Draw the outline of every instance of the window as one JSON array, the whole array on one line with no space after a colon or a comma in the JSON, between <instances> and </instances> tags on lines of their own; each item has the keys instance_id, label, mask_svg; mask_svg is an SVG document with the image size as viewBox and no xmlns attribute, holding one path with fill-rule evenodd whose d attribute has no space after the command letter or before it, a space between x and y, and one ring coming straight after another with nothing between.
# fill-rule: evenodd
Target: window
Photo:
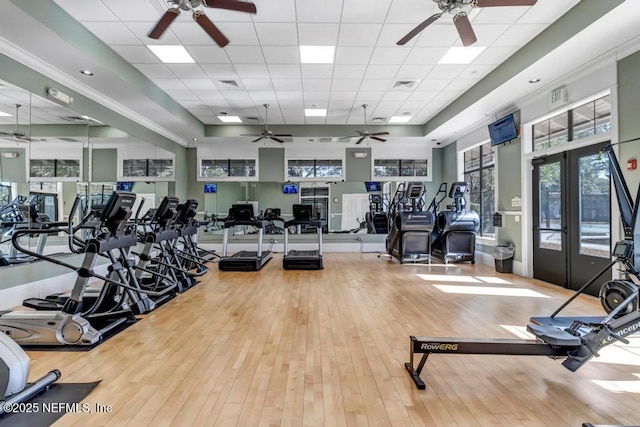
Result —
<instances>
[{"instance_id":1,"label":"window","mask_svg":"<svg viewBox=\"0 0 640 427\"><path fill-rule=\"evenodd\" d=\"M201 177L255 177L256 175L255 159L203 159L201 162Z\"/></svg>"},{"instance_id":2,"label":"window","mask_svg":"<svg viewBox=\"0 0 640 427\"><path fill-rule=\"evenodd\" d=\"M289 178L312 178L316 177L321 178L341 178L343 174L342 160L338 159L323 160L309 159L293 159L288 161L287 166L288 164L287 174Z\"/></svg>"},{"instance_id":3,"label":"window","mask_svg":"<svg viewBox=\"0 0 640 427\"><path fill-rule=\"evenodd\" d=\"M374 177L424 177L428 176L428 172L427 167L428 161L420 159L416 160L412 159L376 159L374 162Z\"/></svg>"},{"instance_id":4,"label":"window","mask_svg":"<svg viewBox=\"0 0 640 427\"><path fill-rule=\"evenodd\" d=\"M489 142L480 146L464 152L464 179L469 185L469 209L478 213L481 223L478 235L487 238L495 238L495 230L492 217L495 210L495 153L493 148Z\"/></svg>"},{"instance_id":5,"label":"window","mask_svg":"<svg viewBox=\"0 0 640 427\"><path fill-rule=\"evenodd\" d=\"M611 128L611 96L608 95L584 104L533 125L533 150L535 151L598 134L609 132Z\"/></svg>"},{"instance_id":6,"label":"window","mask_svg":"<svg viewBox=\"0 0 640 427\"><path fill-rule=\"evenodd\" d=\"M0 205L5 205L11 201L11 184L7 182L3 182L1 183L0 184Z\"/></svg>"},{"instance_id":7,"label":"window","mask_svg":"<svg viewBox=\"0 0 640 427\"><path fill-rule=\"evenodd\" d=\"M80 178L80 160L44 160L34 159L30 161L30 176L36 178Z\"/></svg>"},{"instance_id":8,"label":"window","mask_svg":"<svg viewBox=\"0 0 640 427\"><path fill-rule=\"evenodd\" d=\"M123 177L174 177L174 171L173 160L169 159L125 159L123 162Z\"/></svg>"}]
</instances>

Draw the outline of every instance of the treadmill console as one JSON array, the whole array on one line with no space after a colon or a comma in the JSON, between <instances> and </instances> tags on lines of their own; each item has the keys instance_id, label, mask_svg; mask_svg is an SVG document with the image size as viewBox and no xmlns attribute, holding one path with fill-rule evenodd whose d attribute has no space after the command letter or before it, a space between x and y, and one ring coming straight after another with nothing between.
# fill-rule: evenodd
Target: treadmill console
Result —
<instances>
[{"instance_id":1,"label":"treadmill console","mask_svg":"<svg viewBox=\"0 0 640 427\"><path fill-rule=\"evenodd\" d=\"M254 213L252 204L233 204L230 210L230 216L232 220L239 221L250 221L254 219Z\"/></svg>"},{"instance_id":2,"label":"treadmill console","mask_svg":"<svg viewBox=\"0 0 640 427\"><path fill-rule=\"evenodd\" d=\"M300 204L294 204L292 209L295 222L296 221L311 221L312 215L312 205Z\"/></svg>"},{"instance_id":3,"label":"treadmill console","mask_svg":"<svg viewBox=\"0 0 640 427\"><path fill-rule=\"evenodd\" d=\"M613 251L613 256L620 259L631 259L633 252L633 242L628 240L623 240L625 241L620 241L615 244Z\"/></svg>"}]
</instances>

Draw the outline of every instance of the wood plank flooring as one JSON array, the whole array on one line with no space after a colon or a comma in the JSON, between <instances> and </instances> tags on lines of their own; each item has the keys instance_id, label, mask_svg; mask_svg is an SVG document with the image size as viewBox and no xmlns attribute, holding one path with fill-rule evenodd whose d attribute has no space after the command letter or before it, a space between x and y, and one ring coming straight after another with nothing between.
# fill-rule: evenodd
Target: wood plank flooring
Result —
<instances>
[{"instance_id":1,"label":"wood plank flooring","mask_svg":"<svg viewBox=\"0 0 640 427\"><path fill-rule=\"evenodd\" d=\"M61 369L65 383L104 380L85 402L113 406L112 413L66 414L55 426L147 426L579 426L583 423L640 425L640 337L632 338L632 345L605 349L601 357L572 374L557 361L544 357L432 355L422 374L428 389L418 391L402 366L408 361L409 335L514 338L521 334L531 315L548 315L570 294L565 290L537 281L494 272L493 268L481 265L431 266L403 266L370 254L327 253L322 271L283 271L279 254L259 273L219 272L214 265L200 284L89 352L32 352L32 380L53 368ZM568 314L601 314L600 304L595 298L582 297L569 307Z\"/></svg>"}]
</instances>

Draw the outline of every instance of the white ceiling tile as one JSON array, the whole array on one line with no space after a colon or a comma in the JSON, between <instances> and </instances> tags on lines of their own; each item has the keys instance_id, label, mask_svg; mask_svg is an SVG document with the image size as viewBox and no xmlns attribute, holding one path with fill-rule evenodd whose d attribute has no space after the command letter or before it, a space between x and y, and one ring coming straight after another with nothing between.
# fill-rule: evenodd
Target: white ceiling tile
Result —
<instances>
[{"instance_id":1,"label":"white ceiling tile","mask_svg":"<svg viewBox=\"0 0 640 427\"><path fill-rule=\"evenodd\" d=\"M357 91L331 91L330 98L331 102L349 103L352 104L357 96Z\"/></svg>"},{"instance_id":2,"label":"white ceiling tile","mask_svg":"<svg viewBox=\"0 0 640 427\"><path fill-rule=\"evenodd\" d=\"M242 83L245 89L249 91L267 91L275 89L272 84L271 79L265 78L242 78Z\"/></svg>"},{"instance_id":3,"label":"white ceiling tile","mask_svg":"<svg viewBox=\"0 0 640 427\"><path fill-rule=\"evenodd\" d=\"M297 20L300 22L338 22L340 19L343 4L343 0L326 0L320 1L296 0L295 4L297 15Z\"/></svg>"},{"instance_id":4,"label":"white ceiling tile","mask_svg":"<svg viewBox=\"0 0 640 427\"><path fill-rule=\"evenodd\" d=\"M186 90L190 89L185 86L183 82L175 78L171 79L152 79L153 82L159 87L164 90Z\"/></svg>"},{"instance_id":5,"label":"white ceiling tile","mask_svg":"<svg viewBox=\"0 0 640 427\"><path fill-rule=\"evenodd\" d=\"M358 104L376 102L380 101L384 95L384 91L362 91L362 90L358 92L354 103Z\"/></svg>"},{"instance_id":6,"label":"white ceiling tile","mask_svg":"<svg viewBox=\"0 0 640 427\"><path fill-rule=\"evenodd\" d=\"M307 79L303 78L303 88L305 92L310 91L327 91L331 90L331 79Z\"/></svg>"},{"instance_id":7,"label":"white ceiling tile","mask_svg":"<svg viewBox=\"0 0 640 427\"><path fill-rule=\"evenodd\" d=\"M435 64L426 79L452 79L459 75L465 68L466 70L467 65L438 64Z\"/></svg>"},{"instance_id":8,"label":"white ceiling tile","mask_svg":"<svg viewBox=\"0 0 640 427\"><path fill-rule=\"evenodd\" d=\"M529 42L537 35L544 30L545 27L541 24L520 24L518 25L513 25L502 34L493 44L493 46L522 46Z\"/></svg>"},{"instance_id":9,"label":"white ceiling tile","mask_svg":"<svg viewBox=\"0 0 640 427\"><path fill-rule=\"evenodd\" d=\"M333 78L352 79L359 79L363 77L367 69L367 65L357 65L335 65L334 68Z\"/></svg>"},{"instance_id":10,"label":"white ceiling tile","mask_svg":"<svg viewBox=\"0 0 640 427\"><path fill-rule=\"evenodd\" d=\"M191 78L207 78L207 76L202 69L198 64L166 64L169 69L180 79Z\"/></svg>"},{"instance_id":11,"label":"white ceiling tile","mask_svg":"<svg viewBox=\"0 0 640 427\"><path fill-rule=\"evenodd\" d=\"M359 89L361 81L360 79L335 79L335 77L332 81L331 90L334 91L353 91Z\"/></svg>"},{"instance_id":12,"label":"white ceiling tile","mask_svg":"<svg viewBox=\"0 0 640 427\"><path fill-rule=\"evenodd\" d=\"M181 44L186 45L206 45L208 44L219 48L207 33L194 21L189 21L185 22L174 22L170 27L171 31L177 36Z\"/></svg>"},{"instance_id":13,"label":"white ceiling tile","mask_svg":"<svg viewBox=\"0 0 640 427\"><path fill-rule=\"evenodd\" d=\"M478 80L487 74L496 67L493 65L481 65L476 63L468 65L458 77L458 78L463 79L474 79Z\"/></svg>"},{"instance_id":14,"label":"white ceiling tile","mask_svg":"<svg viewBox=\"0 0 640 427\"><path fill-rule=\"evenodd\" d=\"M415 90L420 91L439 91L444 89L451 81L450 79L437 79L439 80L431 79L424 79Z\"/></svg>"},{"instance_id":15,"label":"white ceiling tile","mask_svg":"<svg viewBox=\"0 0 640 427\"><path fill-rule=\"evenodd\" d=\"M367 79L393 79L399 69L400 65L369 65L366 72L364 77Z\"/></svg>"},{"instance_id":16,"label":"white ceiling tile","mask_svg":"<svg viewBox=\"0 0 640 427\"><path fill-rule=\"evenodd\" d=\"M118 19L102 2L79 2L76 0L55 0L56 3L64 9L76 20L81 22L86 21L117 21Z\"/></svg>"},{"instance_id":17,"label":"white ceiling tile","mask_svg":"<svg viewBox=\"0 0 640 427\"><path fill-rule=\"evenodd\" d=\"M334 66L330 64L301 64L301 70L303 78L323 78L330 79L333 74L333 70Z\"/></svg>"},{"instance_id":18,"label":"white ceiling tile","mask_svg":"<svg viewBox=\"0 0 640 427\"><path fill-rule=\"evenodd\" d=\"M465 91L475 84L478 80L474 79L466 79L456 78L444 89L446 90Z\"/></svg>"},{"instance_id":19,"label":"white ceiling tile","mask_svg":"<svg viewBox=\"0 0 640 427\"><path fill-rule=\"evenodd\" d=\"M109 45L140 45L141 43L139 39L121 22L85 22L84 24L87 28L104 42Z\"/></svg>"},{"instance_id":20,"label":"white ceiling tile","mask_svg":"<svg viewBox=\"0 0 640 427\"><path fill-rule=\"evenodd\" d=\"M377 47L374 51L370 63L373 64L403 64L406 58L410 52L412 48L406 48L398 46L394 47Z\"/></svg>"},{"instance_id":21,"label":"white ceiling tile","mask_svg":"<svg viewBox=\"0 0 640 427\"><path fill-rule=\"evenodd\" d=\"M272 78L301 78L301 73L299 65L284 65L276 64L274 65L268 65L268 69L270 74Z\"/></svg>"},{"instance_id":22,"label":"white ceiling tile","mask_svg":"<svg viewBox=\"0 0 640 427\"><path fill-rule=\"evenodd\" d=\"M152 53L146 46L134 45L112 45L111 48L127 61L131 63L150 64L156 64L161 65L159 58Z\"/></svg>"},{"instance_id":23,"label":"white ceiling tile","mask_svg":"<svg viewBox=\"0 0 640 427\"><path fill-rule=\"evenodd\" d=\"M269 103L276 102L277 99L275 91L261 90L253 90L249 92L249 93L253 101L260 102L264 102Z\"/></svg>"},{"instance_id":24,"label":"white ceiling tile","mask_svg":"<svg viewBox=\"0 0 640 427\"><path fill-rule=\"evenodd\" d=\"M257 14L253 15L252 18L254 22L296 22L295 4L294 0L253 0L253 2L256 6L257 10Z\"/></svg>"},{"instance_id":25,"label":"white ceiling tile","mask_svg":"<svg viewBox=\"0 0 640 427\"><path fill-rule=\"evenodd\" d=\"M560 2L556 0L538 0L535 6L529 8L519 20L518 23L530 23L549 24L556 21L558 19L567 11L580 2L580 0L567 0Z\"/></svg>"},{"instance_id":26,"label":"white ceiling tile","mask_svg":"<svg viewBox=\"0 0 640 427\"><path fill-rule=\"evenodd\" d=\"M289 79L272 79L272 83L274 88L278 91L302 91L302 83L301 79L297 78L291 78Z\"/></svg>"},{"instance_id":27,"label":"white ceiling tile","mask_svg":"<svg viewBox=\"0 0 640 427\"><path fill-rule=\"evenodd\" d=\"M437 64L438 62L447 51L447 48L425 47L414 47L406 59L405 64L409 65L424 64Z\"/></svg>"},{"instance_id":28,"label":"white ceiling tile","mask_svg":"<svg viewBox=\"0 0 640 427\"><path fill-rule=\"evenodd\" d=\"M214 90L201 90L196 92L196 94L200 100L205 101L220 101L225 99L221 92Z\"/></svg>"},{"instance_id":29,"label":"white ceiling tile","mask_svg":"<svg viewBox=\"0 0 640 427\"><path fill-rule=\"evenodd\" d=\"M154 22L125 22L125 24L129 30L139 39L140 43L147 45L154 44L166 45L181 44L171 27L163 34L161 38L157 40L149 38L147 34L151 31L155 24Z\"/></svg>"},{"instance_id":30,"label":"white ceiling tile","mask_svg":"<svg viewBox=\"0 0 640 427\"><path fill-rule=\"evenodd\" d=\"M480 24L502 24L515 22L530 8L526 6L510 6L508 7L493 7L481 8L478 14L473 20L473 25Z\"/></svg>"},{"instance_id":31,"label":"white ceiling tile","mask_svg":"<svg viewBox=\"0 0 640 427\"><path fill-rule=\"evenodd\" d=\"M149 78L171 78L175 77L173 73L163 64L158 63L156 64L143 64L133 63L134 68L135 67L145 75Z\"/></svg>"},{"instance_id":32,"label":"white ceiling tile","mask_svg":"<svg viewBox=\"0 0 640 427\"><path fill-rule=\"evenodd\" d=\"M178 102L183 106L188 109L196 108L198 109L203 108L207 108L207 106L204 102L200 100L196 101L188 100L182 100Z\"/></svg>"},{"instance_id":33,"label":"white ceiling tile","mask_svg":"<svg viewBox=\"0 0 640 427\"><path fill-rule=\"evenodd\" d=\"M403 103L400 109L404 111L421 111L424 107L426 102L433 98L429 99L427 99L419 101L408 101ZM434 92L432 96L433 97L438 93Z\"/></svg>"},{"instance_id":34,"label":"white ceiling tile","mask_svg":"<svg viewBox=\"0 0 640 427\"><path fill-rule=\"evenodd\" d=\"M397 46L397 42L402 38L415 27L415 24L385 24L382 30L378 41L377 46L386 46L390 47ZM406 47L412 47L415 43L418 38L419 37L415 37L404 45Z\"/></svg>"},{"instance_id":35,"label":"white ceiling tile","mask_svg":"<svg viewBox=\"0 0 640 427\"><path fill-rule=\"evenodd\" d=\"M133 2L129 0L101 0L109 9L112 12L122 21L154 21L159 19L161 15L160 15L158 10L154 9L148 1L137 1Z\"/></svg>"},{"instance_id":36,"label":"white ceiling tile","mask_svg":"<svg viewBox=\"0 0 640 427\"><path fill-rule=\"evenodd\" d=\"M266 62L270 64L297 64L300 62L299 55L299 48L292 46L263 46L262 51Z\"/></svg>"},{"instance_id":37,"label":"white ceiling tile","mask_svg":"<svg viewBox=\"0 0 640 427\"><path fill-rule=\"evenodd\" d=\"M335 64L368 64L373 52L374 48L372 47L337 47L336 51Z\"/></svg>"},{"instance_id":38,"label":"white ceiling tile","mask_svg":"<svg viewBox=\"0 0 640 427\"><path fill-rule=\"evenodd\" d=\"M339 28L339 24L301 23L298 26L299 45L324 46L334 46L337 44Z\"/></svg>"},{"instance_id":39,"label":"white ceiling tile","mask_svg":"<svg viewBox=\"0 0 640 427\"><path fill-rule=\"evenodd\" d=\"M428 2L424 0L394 0L388 13L386 20L386 22L393 23L420 23L439 11L436 4L432 2Z\"/></svg>"},{"instance_id":40,"label":"white ceiling tile","mask_svg":"<svg viewBox=\"0 0 640 427\"><path fill-rule=\"evenodd\" d=\"M194 91L209 90L215 90L216 88L212 81L207 78L205 79L182 79L182 83L189 89Z\"/></svg>"},{"instance_id":41,"label":"white ceiling tile","mask_svg":"<svg viewBox=\"0 0 640 427\"><path fill-rule=\"evenodd\" d=\"M250 22L246 23L232 22L222 22L218 25L221 32L228 38L230 42L229 46L258 46L258 39L254 25Z\"/></svg>"},{"instance_id":42,"label":"white ceiling tile","mask_svg":"<svg viewBox=\"0 0 640 427\"><path fill-rule=\"evenodd\" d=\"M199 99L192 91L188 90L166 90L167 94L173 98L177 100L191 100L195 101Z\"/></svg>"},{"instance_id":43,"label":"white ceiling tile","mask_svg":"<svg viewBox=\"0 0 640 427\"><path fill-rule=\"evenodd\" d=\"M342 12L342 22L357 23L384 23L388 11L391 4L391 0L378 0L374 1L368 0L346 0L344 4Z\"/></svg>"},{"instance_id":44,"label":"white ceiling tile","mask_svg":"<svg viewBox=\"0 0 640 427\"><path fill-rule=\"evenodd\" d=\"M376 44L383 24L342 24L340 27L340 31L338 41L338 46L372 46Z\"/></svg>"},{"instance_id":45,"label":"white ceiling tile","mask_svg":"<svg viewBox=\"0 0 640 427\"><path fill-rule=\"evenodd\" d=\"M265 64L236 64L235 68L238 74L242 78L262 78L266 79L270 77L269 72Z\"/></svg>"},{"instance_id":46,"label":"white ceiling tile","mask_svg":"<svg viewBox=\"0 0 640 427\"><path fill-rule=\"evenodd\" d=\"M256 46L234 46L228 45L225 50L232 63L237 64L252 64L263 63L265 62L260 47Z\"/></svg>"},{"instance_id":47,"label":"white ceiling tile","mask_svg":"<svg viewBox=\"0 0 640 427\"><path fill-rule=\"evenodd\" d=\"M394 79L399 80L409 80L422 79L430 72L434 65L404 65L399 68Z\"/></svg>"},{"instance_id":48,"label":"white ceiling tile","mask_svg":"<svg viewBox=\"0 0 640 427\"><path fill-rule=\"evenodd\" d=\"M191 55L196 62L200 64L212 64L229 63L229 60L224 49L221 49L216 45L210 44L204 45L186 45L185 48Z\"/></svg>"},{"instance_id":49,"label":"white ceiling tile","mask_svg":"<svg viewBox=\"0 0 640 427\"><path fill-rule=\"evenodd\" d=\"M276 22L268 23L254 23L260 45L265 46L297 46L298 40L297 25L294 23L288 23Z\"/></svg>"},{"instance_id":50,"label":"white ceiling tile","mask_svg":"<svg viewBox=\"0 0 640 427\"><path fill-rule=\"evenodd\" d=\"M474 60L473 64L485 65L489 65L493 64L497 65L503 62L517 50L517 47L488 47Z\"/></svg>"},{"instance_id":51,"label":"white ceiling tile","mask_svg":"<svg viewBox=\"0 0 640 427\"><path fill-rule=\"evenodd\" d=\"M489 46L495 42L510 26L506 24L485 24L479 25L474 23L473 26L478 42L473 46Z\"/></svg>"},{"instance_id":52,"label":"white ceiling tile","mask_svg":"<svg viewBox=\"0 0 640 427\"><path fill-rule=\"evenodd\" d=\"M215 79L234 79L238 77L237 73L232 65L221 65L207 64L203 64L201 67L208 77Z\"/></svg>"},{"instance_id":53,"label":"white ceiling tile","mask_svg":"<svg viewBox=\"0 0 640 427\"><path fill-rule=\"evenodd\" d=\"M443 101L448 102L453 101L456 97L460 95L462 93L459 91L454 91L442 90L434 99L434 101Z\"/></svg>"},{"instance_id":54,"label":"white ceiling tile","mask_svg":"<svg viewBox=\"0 0 640 427\"><path fill-rule=\"evenodd\" d=\"M364 79L361 83L359 90L362 91L386 91L389 86L389 80L371 79Z\"/></svg>"},{"instance_id":55,"label":"white ceiling tile","mask_svg":"<svg viewBox=\"0 0 640 427\"><path fill-rule=\"evenodd\" d=\"M288 101L300 101L300 103L303 99L303 92L301 91L277 91L277 96L279 100Z\"/></svg>"},{"instance_id":56,"label":"white ceiling tile","mask_svg":"<svg viewBox=\"0 0 640 427\"><path fill-rule=\"evenodd\" d=\"M250 102L251 100L250 94L246 91L231 91L223 92L223 94L225 98L232 106L235 105L231 102L233 101L243 101Z\"/></svg>"},{"instance_id":57,"label":"white ceiling tile","mask_svg":"<svg viewBox=\"0 0 640 427\"><path fill-rule=\"evenodd\" d=\"M306 105L310 105L313 103L327 103L330 97L330 91L307 91L303 91L304 100Z\"/></svg>"},{"instance_id":58,"label":"white ceiling tile","mask_svg":"<svg viewBox=\"0 0 640 427\"><path fill-rule=\"evenodd\" d=\"M219 24L229 22L235 22L242 23L251 22L252 18L257 15L255 14L235 11L218 8L201 8L207 15L210 20L215 24ZM184 13L180 15L183 15L190 20L192 19L191 13Z\"/></svg>"},{"instance_id":59,"label":"white ceiling tile","mask_svg":"<svg viewBox=\"0 0 640 427\"><path fill-rule=\"evenodd\" d=\"M411 91L407 90L399 91L401 90L388 90L384 95L382 99L383 102L395 102L404 101L408 98L411 93Z\"/></svg>"}]
</instances>

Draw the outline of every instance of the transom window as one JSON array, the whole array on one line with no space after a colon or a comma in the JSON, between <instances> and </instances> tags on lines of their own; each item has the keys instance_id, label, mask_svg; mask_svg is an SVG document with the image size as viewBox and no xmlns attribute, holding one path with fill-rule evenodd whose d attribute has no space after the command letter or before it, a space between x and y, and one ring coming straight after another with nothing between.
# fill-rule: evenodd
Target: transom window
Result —
<instances>
[{"instance_id":1,"label":"transom window","mask_svg":"<svg viewBox=\"0 0 640 427\"><path fill-rule=\"evenodd\" d=\"M495 238L495 230L492 217L495 210L495 154L494 149L490 143L487 143L464 152L464 178L469 186L469 200L468 209L477 212L480 218L481 224L477 235L488 238Z\"/></svg>"},{"instance_id":2,"label":"transom window","mask_svg":"<svg viewBox=\"0 0 640 427\"><path fill-rule=\"evenodd\" d=\"M201 162L201 177L256 177L256 163L255 159L203 159Z\"/></svg>"},{"instance_id":3,"label":"transom window","mask_svg":"<svg viewBox=\"0 0 640 427\"><path fill-rule=\"evenodd\" d=\"M30 162L30 176L36 178L80 178L80 160L67 160L49 159L45 160L37 159L32 159Z\"/></svg>"},{"instance_id":4,"label":"transom window","mask_svg":"<svg viewBox=\"0 0 640 427\"><path fill-rule=\"evenodd\" d=\"M374 177L428 177L428 171L427 166L429 162L425 159L374 159Z\"/></svg>"},{"instance_id":5,"label":"transom window","mask_svg":"<svg viewBox=\"0 0 640 427\"><path fill-rule=\"evenodd\" d=\"M173 177L174 175L173 159L123 159L123 177Z\"/></svg>"},{"instance_id":6,"label":"transom window","mask_svg":"<svg viewBox=\"0 0 640 427\"><path fill-rule=\"evenodd\" d=\"M341 178L343 175L343 167L341 159L289 159L287 165L287 176L290 178L312 178L316 177L325 178Z\"/></svg>"}]
</instances>

